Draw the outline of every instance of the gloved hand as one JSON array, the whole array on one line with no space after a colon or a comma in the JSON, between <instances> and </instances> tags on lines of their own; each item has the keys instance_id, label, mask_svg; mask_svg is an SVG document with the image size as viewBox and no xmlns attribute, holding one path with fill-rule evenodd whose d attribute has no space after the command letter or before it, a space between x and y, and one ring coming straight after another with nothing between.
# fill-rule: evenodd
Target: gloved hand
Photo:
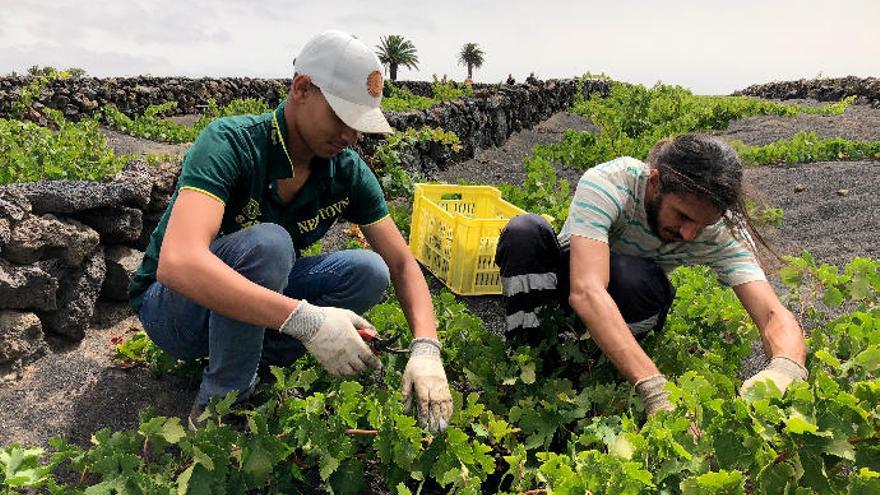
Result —
<instances>
[{"instance_id":1,"label":"gloved hand","mask_svg":"<svg viewBox=\"0 0 880 495\"><path fill-rule=\"evenodd\" d=\"M757 382L762 382L769 379L773 382L780 391L784 392L790 383L796 380L806 380L808 377L808 372L802 365L787 357L778 356L772 358L766 367L745 381L742 385L739 392L740 396L744 396L747 390L754 386Z\"/></svg>"},{"instance_id":2,"label":"gloved hand","mask_svg":"<svg viewBox=\"0 0 880 495\"><path fill-rule=\"evenodd\" d=\"M280 332L294 337L301 341L305 347L332 376L349 376L363 371L370 367L381 368L381 362L373 353L357 332L356 328L373 328L366 319L349 310L332 307L314 306L303 299L291 313L279 329Z\"/></svg>"},{"instance_id":3,"label":"gloved hand","mask_svg":"<svg viewBox=\"0 0 880 495\"><path fill-rule=\"evenodd\" d=\"M402 382L402 391L406 410L411 409L414 390L417 402L418 416L420 425L432 432L440 432L445 430L448 425L452 412L452 400L447 380L440 356L441 345L436 339L420 337L414 339L410 348L410 358L404 371Z\"/></svg>"},{"instance_id":4,"label":"gloved hand","mask_svg":"<svg viewBox=\"0 0 880 495\"><path fill-rule=\"evenodd\" d=\"M666 378L663 375L659 374L644 378L636 382L634 386L635 390L641 398L647 415L651 416L659 410L674 410L674 406L668 400L668 392L663 389L667 382Z\"/></svg>"}]
</instances>

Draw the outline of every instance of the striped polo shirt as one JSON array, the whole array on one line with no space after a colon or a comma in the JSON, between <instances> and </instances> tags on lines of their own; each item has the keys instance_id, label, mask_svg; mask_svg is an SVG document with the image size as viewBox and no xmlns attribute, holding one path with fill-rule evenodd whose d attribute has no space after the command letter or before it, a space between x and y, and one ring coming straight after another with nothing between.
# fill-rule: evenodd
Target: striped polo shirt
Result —
<instances>
[{"instance_id":1,"label":"striped polo shirt","mask_svg":"<svg viewBox=\"0 0 880 495\"><path fill-rule=\"evenodd\" d=\"M585 172L578 183L565 224L558 236L562 248L568 251L571 234L607 243L612 253L639 257L654 260L667 274L681 265L707 265L715 272L723 285L732 286L766 278L753 253L754 243L745 229L728 227L723 220L707 227L693 241L671 242L660 239L650 229L644 204L650 167L637 158L622 157L594 167Z\"/></svg>"}]
</instances>

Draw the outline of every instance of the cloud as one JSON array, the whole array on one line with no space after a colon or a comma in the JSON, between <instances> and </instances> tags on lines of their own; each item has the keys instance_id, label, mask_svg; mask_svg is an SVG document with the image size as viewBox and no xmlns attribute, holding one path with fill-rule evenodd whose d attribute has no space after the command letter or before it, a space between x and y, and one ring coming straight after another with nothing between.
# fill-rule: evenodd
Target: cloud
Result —
<instances>
[{"instance_id":1,"label":"cloud","mask_svg":"<svg viewBox=\"0 0 880 495\"><path fill-rule=\"evenodd\" d=\"M476 81L497 83L511 74L520 81L533 70L538 77L574 77L587 70L638 83L652 84L658 80L685 85L701 93L722 93L765 80L813 76L820 71L827 75L880 75L880 3L875 0L839 0L831 11L824 0L803 0L796 5L752 0L721 4L692 0L659 3L634 0L595 2L502 0L462 1L393 0L314 2L223 0L157 0L133 2L105 0L0 0L5 5L0 25L0 70L22 69L34 63L82 67L94 74L215 75L286 76L291 68L291 60L311 36L331 27L356 33L370 48L378 44L381 35L400 34L412 40L419 52L419 71L401 70L401 78L429 79L432 73L463 79L467 70L455 62L462 43L477 41L486 52L485 65L474 73Z\"/></svg>"},{"instance_id":2,"label":"cloud","mask_svg":"<svg viewBox=\"0 0 880 495\"><path fill-rule=\"evenodd\" d=\"M161 56L147 56L109 51L96 51L73 47L68 47L60 53L56 44L47 42L23 46L4 47L0 52L0 68L22 72L32 65L49 66L57 68L79 67L86 69L89 75L106 77L111 76L132 76L151 72L151 68L158 68L169 64L169 60ZM8 71L0 69L0 73Z\"/></svg>"},{"instance_id":3,"label":"cloud","mask_svg":"<svg viewBox=\"0 0 880 495\"><path fill-rule=\"evenodd\" d=\"M399 7L388 13L371 12L366 14L350 13L337 16L332 19L341 28L346 29L353 33L362 32L390 34L403 34L408 30L426 34L433 34L438 32L438 26L434 19L425 16L425 11L402 11Z\"/></svg>"},{"instance_id":4,"label":"cloud","mask_svg":"<svg viewBox=\"0 0 880 495\"><path fill-rule=\"evenodd\" d=\"M178 2L167 0L155 0L149 3L116 2L109 0L94 0L90 2L74 2L61 0L54 2L35 2L26 0L12 7L12 18L18 17L26 28L30 37L40 40L50 40L66 44L83 45L91 42L106 43L126 42L141 44L155 44L179 46L189 44L226 42L231 39L231 22L224 22L221 10L211 7L211 3L201 0Z\"/></svg>"}]
</instances>

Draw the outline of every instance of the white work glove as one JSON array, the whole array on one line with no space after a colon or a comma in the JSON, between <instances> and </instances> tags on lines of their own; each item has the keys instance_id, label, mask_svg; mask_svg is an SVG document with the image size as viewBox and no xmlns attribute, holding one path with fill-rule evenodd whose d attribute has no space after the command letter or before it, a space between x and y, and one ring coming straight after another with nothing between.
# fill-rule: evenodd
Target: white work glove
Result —
<instances>
[{"instance_id":1,"label":"white work glove","mask_svg":"<svg viewBox=\"0 0 880 495\"><path fill-rule=\"evenodd\" d=\"M281 333L289 335L301 341L307 349L332 376L347 376L361 372L370 367L381 368L381 363L357 332L358 328L374 328L367 320L349 310L332 307L314 306L303 299L291 313L279 329Z\"/></svg>"},{"instance_id":2,"label":"white work glove","mask_svg":"<svg viewBox=\"0 0 880 495\"><path fill-rule=\"evenodd\" d=\"M659 374L644 378L636 382L634 386L635 390L639 395L643 403L647 415L650 416L660 410L674 410L674 406L670 402L668 398L668 393L664 388L667 382L666 378L663 375Z\"/></svg>"},{"instance_id":3,"label":"white work glove","mask_svg":"<svg viewBox=\"0 0 880 495\"><path fill-rule=\"evenodd\" d=\"M410 347L410 358L404 371L402 382L402 394L407 412L411 407L413 399L413 390L416 396L419 421L420 425L432 432L442 432L447 428L452 412L452 400L447 380L440 356L441 345L436 339L420 337L414 339Z\"/></svg>"},{"instance_id":4,"label":"white work glove","mask_svg":"<svg viewBox=\"0 0 880 495\"><path fill-rule=\"evenodd\" d=\"M741 397L752 387L757 383L769 380L773 382L780 391L784 393L787 387L795 380L806 380L808 377L808 371L800 364L787 357L778 356L772 358L766 367L745 381L742 385L739 392Z\"/></svg>"}]
</instances>

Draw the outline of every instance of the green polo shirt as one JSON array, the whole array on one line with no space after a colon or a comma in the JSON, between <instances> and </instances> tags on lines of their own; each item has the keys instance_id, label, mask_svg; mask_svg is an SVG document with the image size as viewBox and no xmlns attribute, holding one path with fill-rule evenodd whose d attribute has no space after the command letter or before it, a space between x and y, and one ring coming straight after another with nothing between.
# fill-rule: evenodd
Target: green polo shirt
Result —
<instances>
[{"instance_id":1,"label":"green polo shirt","mask_svg":"<svg viewBox=\"0 0 880 495\"><path fill-rule=\"evenodd\" d=\"M389 215L384 195L376 177L357 153L348 148L328 160L315 157L311 163L311 173L305 184L290 203L284 204L276 189L278 179L292 178L292 169L273 124L273 113L277 119L282 138L287 141L283 101L275 111L259 115L245 115L217 119L204 129L186 153L175 192L157 227L152 234L144 258L129 287L130 304L137 313L141 305L144 292L155 280L160 249L171 212L179 192L184 189L196 190L224 203L224 212L219 237L268 221L282 226L289 233L298 252L320 239L339 218L364 226L378 222Z\"/></svg>"}]
</instances>

